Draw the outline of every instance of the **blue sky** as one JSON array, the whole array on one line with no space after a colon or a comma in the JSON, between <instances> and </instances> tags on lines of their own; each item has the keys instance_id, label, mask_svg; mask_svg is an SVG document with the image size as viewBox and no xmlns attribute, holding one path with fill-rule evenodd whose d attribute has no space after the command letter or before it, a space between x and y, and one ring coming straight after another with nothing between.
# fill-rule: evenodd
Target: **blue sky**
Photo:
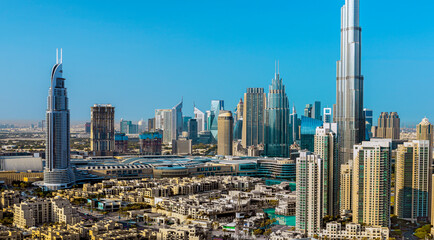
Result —
<instances>
[{"instance_id":1,"label":"blue sky","mask_svg":"<svg viewBox=\"0 0 434 240\"><path fill-rule=\"evenodd\" d=\"M0 120L17 120L44 119L51 67L55 62L55 49L62 47L64 52L64 75L69 95L72 120L86 120L90 118L90 107L95 103L112 103L116 108L116 119L123 118L133 120L152 117L155 108L170 108L184 98L184 115L192 115L193 102L204 111L209 109L211 99L223 99L227 109L232 110L248 87L264 87L266 91L274 75L274 61L280 59L280 72L287 89L287 95L301 113L305 104L320 100L324 106L331 106L335 101L335 66L340 52L340 9L345 0L277 1L206 1L200 0L172 1L20 1L0 0ZM365 77L365 107L372 108L376 119L381 111L398 111L404 123L418 122L423 116L434 118L434 23L434 1L422 0L417 2L398 0L361 0L362 52L362 70Z\"/></svg>"}]
</instances>

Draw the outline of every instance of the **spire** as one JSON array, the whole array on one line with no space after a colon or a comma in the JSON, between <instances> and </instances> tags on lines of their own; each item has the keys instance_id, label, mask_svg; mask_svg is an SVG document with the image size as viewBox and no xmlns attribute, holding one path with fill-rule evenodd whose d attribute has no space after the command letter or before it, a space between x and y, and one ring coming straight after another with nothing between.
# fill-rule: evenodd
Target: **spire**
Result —
<instances>
[{"instance_id":1,"label":"spire","mask_svg":"<svg viewBox=\"0 0 434 240\"><path fill-rule=\"evenodd\" d=\"M59 62L58 53L58 48L56 48L56 64L60 63Z\"/></svg>"},{"instance_id":2,"label":"spire","mask_svg":"<svg viewBox=\"0 0 434 240\"><path fill-rule=\"evenodd\" d=\"M60 52L60 64L64 63L63 62L63 57L62 50L63 50L61 47Z\"/></svg>"}]
</instances>

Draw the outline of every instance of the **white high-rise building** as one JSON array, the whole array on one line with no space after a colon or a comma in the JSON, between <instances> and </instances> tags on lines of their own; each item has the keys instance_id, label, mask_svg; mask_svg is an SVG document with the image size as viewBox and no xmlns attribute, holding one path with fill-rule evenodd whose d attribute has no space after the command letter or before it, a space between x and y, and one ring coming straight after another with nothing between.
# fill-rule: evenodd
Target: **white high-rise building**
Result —
<instances>
[{"instance_id":1,"label":"white high-rise building","mask_svg":"<svg viewBox=\"0 0 434 240\"><path fill-rule=\"evenodd\" d=\"M326 123L332 123L332 109L330 108L324 108L323 111L323 122Z\"/></svg>"},{"instance_id":2,"label":"white high-rise building","mask_svg":"<svg viewBox=\"0 0 434 240\"><path fill-rule=\"evenodd\" d=\"M316 133L314 139L314 151L323 161L322 168L322 179L321 183L323 184L322 188L323 194L323 210L325 214L331 216L335 216L339 215L339 185L340 165L338 159L337 124L335 123L324 123L324 126L316 128Z\"/></svg>"},{"instance_id":3,"label":"white high-rise building","mask_svg":"<svg viewBox=\"0 0 434 240\"><path fill-rule=\"evenodd\" d=\"M194 107L194 117L197 121L197 125L198 127L197 131L199 132L207 130L206 129L206 118L205 113L204 113L198 109L199 108Z\"/></svg>"},{"instance_id":4,"label":"white high-rise building","mask_svg":"<svg viewBox=\"0 0 434 240\"><path fill-rule=\"evenodd\" d=\"M322 225L324 215L323 206L323 187L322 183L323 181L322 176L323 162L319 156L307 151L302 151L296 161L296 183L297 187L296 204L296 230L300 231L310 236L312 236L319 233Z\"/></svg>"},{"instance_id":5,"label":"white high-rise building","mask_svg":"<svg viewBox=\"0 0 434 240\"><path fill-rule=\"evenodd\" d=\"M361 28L359 24L359 0L345 0L345 4L341 10L341 59L337 63L337 87L336 106L334 118L336 123L338 123L340 155L340 159L341 163L346 163L352 159L353 151L353 146L364 140L365 134L365 123L363 111L363 77L361 73Z\"/></svg>"},{"instance_id":6,"label":"white high-rise building","mask_svg":"<svg viewBox=\"0 0 434 240\"><path fill-rule=\"evenodd\" d=\"M44 188L51 190L56 190L72 186L75 182L75 175L70 163L70 114L68 106L68 101L67 92L65 86L65 79L63 76L62 49L61 52L61 57L56 59L56 63L52 69L51 82L51 86L49 90L48 103L46 114L47 127L46 162L46 166L44 170Z\"/></svg>"}]
</instances>

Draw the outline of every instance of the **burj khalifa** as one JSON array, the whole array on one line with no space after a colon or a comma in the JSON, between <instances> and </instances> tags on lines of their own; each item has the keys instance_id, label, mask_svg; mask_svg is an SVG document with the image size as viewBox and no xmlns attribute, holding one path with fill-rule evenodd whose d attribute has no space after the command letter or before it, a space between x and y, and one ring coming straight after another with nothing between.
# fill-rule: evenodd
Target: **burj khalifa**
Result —
<instances>
[{"instance_id":1,"label":"burj khalifa","mask_svg":"<svg viewBox=\"0 0 434 240\"><path fill-rule=\"evenodd\" d=\"M51 86L49 90L46 115L47 129L46 156L46 166L44 170L44 187L49 190L56 190L66 188L72 186L75 182L75 175L70 163L70 113L68 107L68 101L67 92L65 86L65 79L63 76L62 50L61 49L60 60L57 53L56 65L55 63L51 73Z\"/></svg>"},{"instance_id":2,"label":"burj khalifa","mask_svg":"<svg viewBox=\"0 0 434 240\"><path fill-rule=\"evenodd\" d=\"M341 163L346 163L353 158L353 146L359 143L364 139L365 123L363 112L363 77L361 74L361 28L359 25L359 0L346 0L344 5L341 9L341 60L337 62L337 92L335 114L335 121L338 125L338 130L340 154L339 155Z\"/></svg>"}]
</instances>

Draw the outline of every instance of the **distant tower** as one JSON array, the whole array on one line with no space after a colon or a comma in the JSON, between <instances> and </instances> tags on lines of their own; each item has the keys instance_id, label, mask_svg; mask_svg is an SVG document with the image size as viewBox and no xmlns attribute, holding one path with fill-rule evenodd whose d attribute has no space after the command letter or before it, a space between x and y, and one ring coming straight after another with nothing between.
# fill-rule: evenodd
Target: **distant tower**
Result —
<instances>
[{"instance_id":1,"label":"distant tower","mask_svg":"<svg viewBox=\"0 0 434 240\"><path fill-rule=\"evenodd\" d=\"M114 125L115 119L115 109L112 105L108 104L95 104L91 109L91 150L95 156L112 156L115 149L115 129Z\"/></svg>"},{"instance_id":2,"label":"distant tower","mask_svg":"<svg viewBox=\"0 0 434 240\"><path fill-rule=\"evenodd\" d=\"M384 138L391 139L395 140L400 139L400 120L399 115L395 112L391 112L390 114L386 112L382 112L378 120L378 127L376 131L376 137L379 138Z\"/></svg>"},{"instance_id":3,"label":"distant tower","mask_svg":"<svg viewBox=\"0 0 434 240\"><path fill-rule=\"evenodd\" d=\"M244 110L244 104L242 99L241 98L238 104L237 103L236 112L236 121L237 121L243 118Z\"/></svg>"},{"instance_id":4,"label":"distant tower","mask_svg":"<svg viewBox=\"0 0 434 240\"><path fill-rule=\"evenodd\" d=\"M432 146L433 143L434 135L434 128L427 118L424 118L417 126L417 140L429 140Z\"/></svg>"},{"instance_id":5,"label":"distant tower","mask_svg":"<svg viewBox=\"0 0 434 240\"><path fill-rule=\"evenodd\" d=\"M362 110L364 111L365 125L365 140L368 141L373 137L372 131L373 123L373 110L364 108L366 109Z\"/></svg>"},{"instance_id":6,"label":"distant tower","mask_svg":"<svg viewBox=\"0 0 434 240\"><path fill-rule=\"evenodd\" d=\"M242 140L242 145L246 148L250 146L255 146L264 142L264 113L266 101L266 95L263 88L248 88L244 96L244 110L243 117Z\"/></svg>"},{"instance_id":7,"label":"distant tower","mask_svg":"<svg viewBox=\"0 0 434 240\"><path fill-rule=\"evenodd\" d=\"M326 123L331 123L332 121L332 109L330 108L324 108L323 111L323 122Z\"/></svg>"},{"instance_id":8,"label":"distant tower","mask_svg":"<svg viewBox=\"0 0 434 240\"><path fill-rule=\"evenodd\" d=\"M289 103L282 80L279 75L279 72L277 71L271 85L270 84L266 107L265 116L265 155L272 157L289 157L289 149L291 142L291 132L289 126L289 120L290 114Z\"/></svg>"},{"instance_id":9,"label":"distant tower","mask_svg":"<svg viewBox=\"0 0 434 240\"><path fill-rule=\"evenodd\" d=\"M218 119L218 137L217 154L220 155L232 155L233 135L233 117L231 112L222 110L219 114Z\"/></svg>"},{"instance_id":10,"label":"distant tower","mask_svg":"<svg viewBox=\"0 0 434 240\"><path fill-rule=\"evenodd\" d=\"M197 142L198 132L198 123L196 119L190 119L189 118L187 126L188 125L187 129L188 133L188 138L191 139L193 144L195 144Z\"/></svg>"},{"instance_id":11,"label":"distant tower","mask_svg":"<svg viewBox=\"0 0 434 240\"><path fill-rule=\"evenodd\" d=\"M300 140L300 119L298 119L298 117L295 106L293 106L292 111L292 112L290 115L290 122L292 137L292 141L289 143L292 144L298 140Z\"/></svg>"},{"instance_id":12,"label":"distant tower","mask_svg":"<svg viewBox=\"0 0 434 240\"><path fill-rule=\"evenodd\" d=\"M224 101L222 100L212 100L211 103L211 109L207 117L208 117L208 130L210 130L213 138L214 138L213 141L216 141L218 138L218 117L221 110L224 110Z\"/></svg>"},{"instance_id":13,"label":"distant tower","mask_svg":"<svg viewBox=\"0 0 434 240\"><path fill-rule=\"evenodd\" d=\"M338 123L340 154L340 159L341 163L346 163L353 158L353 146L364 140L365 134L365 122L363 114L363 77L361 74L361 29L359 25L359 0L346 0L346 4L341 8L341 59L337 63L337 93L335 115L335 122Z\"/></svg>"},{"instance_id":14,"label":"distant tower","mask_svg":"<svg viewBox=\"0 0 434 240\"><path fill-rule=\"evenodd\" d=\"M47 129L46 160L46 166L44 170L44 188L51 190L56 190L72 186L75 182L75 175L70 163L70 113L68 107L68 102L67 91L65 87L65 79L63 76L62 49L61 51L61 55L52 69L51 82L51 86L49 90L48 105L46 113Z\"/></svg>"},{"instance_id":15,"label":"distant tower","mask_svg":"<svg viewBox=\"0 0 434 240\"><path fill-rule=\"evenodd\" d=\"M198 109L199 108L194 107L194 117L197 121L198 127L198 132L204 131L207 130L206 125L206 121L205 113L204 113Z\"/></svg>"}]
</instances>

